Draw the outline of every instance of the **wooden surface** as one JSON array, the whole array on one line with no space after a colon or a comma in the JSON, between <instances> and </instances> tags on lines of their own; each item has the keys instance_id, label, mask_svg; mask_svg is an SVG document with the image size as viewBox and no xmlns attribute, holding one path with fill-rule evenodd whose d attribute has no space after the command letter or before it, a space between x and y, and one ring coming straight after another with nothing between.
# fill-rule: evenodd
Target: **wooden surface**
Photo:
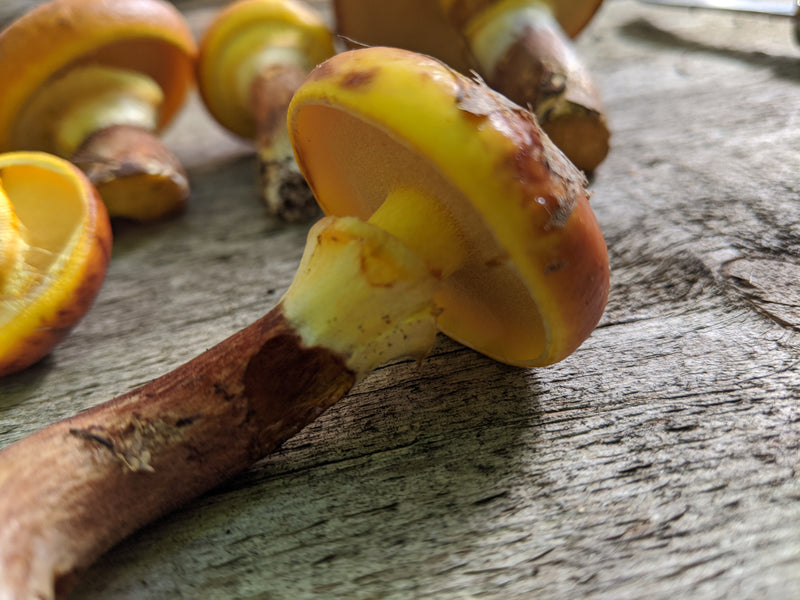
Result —
<instances>
[{"instance_id":1,"label":"wooden surface","mask_svg":"<svg viewBox=\"0 0 800 600\"><path fill-rule=\"evenodd\" d=\"M593 205L607 237L612 263L611 299L601 325L578 352L553 368L527 371L499 365L442 337L429 360L383 367L275 455L112 550L85 577L72 599L216 598L231 599L694 598L800 598L800 339L800 168L800 49L792 43L788 22L768 18L656 8L625 0L609 0L578 43L603 92L613 128L613 150L593 180ZM285 227L267 218L255 199L253 156L248 146L220 131L194 99L166 139L188 166L194 188L190 211L175 221L154 226L117 228L111 271L92 311L53 356L28 371L0 382L0 446L156 377L254 320L274 304L289 284L303 248L306 227ZM185 6L199 32L210 11L191 2Z\"/></svg>"}]
</instances>

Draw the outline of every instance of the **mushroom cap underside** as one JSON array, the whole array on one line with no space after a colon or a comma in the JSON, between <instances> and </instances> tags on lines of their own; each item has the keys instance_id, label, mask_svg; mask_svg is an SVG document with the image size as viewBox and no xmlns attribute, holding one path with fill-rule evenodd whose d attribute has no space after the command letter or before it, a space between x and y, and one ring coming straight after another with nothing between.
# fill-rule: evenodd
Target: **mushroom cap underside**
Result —
<instances>
[{"instance_id":1,"label":"mushroom cap underside","mask_svg":"<svg viewBox=\"0 0 800 600\"><path fill-rule=\"evenodd\" d=\"M141 72L154 79L164 92L164 100L160 109L158 129L165 127L177 113L194 81L193 66L196 46L192 33L180 12L171 4L162 0L139 0L132 2L121 0L53 0L29 12L0 32L0 80L6 82L0 107L0 150L16 149L20 144L12 142L15 122L28 101L41 87L77 65L97 64Z\"/></svg>"},{"instance_id":2,"label":"mushroom cap underside","mask_svg":"<svg viewBox=\"0 0 800 600\"><path fill-rule=\"evenodd\" d=\"M305 55L309 69L326 59L334 53L332 34L320 16L310 8L293 0L241 0L226 7L215 18L201 40L197 63L198 89L210 113L222 126L241 137L252 138L256 130L256 120L253 116L249 97L243 97L239 80L242 65L266 45L296 47L300 54Z\"/></svg>"},{"instance_id":3,"label":"mushroom cap underside","mask_svg":"<svg viewBox=\"0 0 800 600\"><path fill-rule=\"evenodd\" d=\"M505 363L529 366L551 364L570 354L594 329L604 309L608 291L608 259L605 243L583 187L584 178L539 129L533 116L482 85L423 55L391 48L376 47L340 53L315 69L295 96L289 110L289 128L298 163L325 213L369 218L390 192L409 187L439 201L456 220L469 249L466 264L445 280L436 300L443 309L438 321L442 331L461 342Z\"/></svg>"}]
</instances>

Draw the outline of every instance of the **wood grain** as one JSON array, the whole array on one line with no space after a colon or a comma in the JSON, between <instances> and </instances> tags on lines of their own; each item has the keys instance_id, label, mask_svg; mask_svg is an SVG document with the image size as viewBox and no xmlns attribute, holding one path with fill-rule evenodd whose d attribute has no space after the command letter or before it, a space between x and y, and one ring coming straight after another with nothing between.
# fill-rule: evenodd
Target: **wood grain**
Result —
<instances>
[{"instance_id":1,"label":"wood grain","mask_svg":"<svg viewBox=\"0 0 800 600\"><path fill-rule=\"evenodd\" d=\"M72 598L356 598L437 598L792 599L800 597L800 394L797 273L800 262L800 48L794 45L788 23L775 19L650 7L630 0L609 0L577 43L604 95L612 127L612 151L593 179L593 203L611 250L612 286L609 306L600 327L573 356L549 369L526 371L500 365L442 338L424 363L399 363L382 368L272 457L119 545L90 571ZM194 189L188 213L175 221L147 227L117 227L111 270L93 310L49 360L0 384L0 444L7 445L34 430L155 378L264 314L288 286L302 251L306 227L282 225L267 217L257 199L252 148L220 131L194 97L166 139L186 164ZM186 12L200 32L212 9L189 4Z\"/></svg>"}]
</instances>

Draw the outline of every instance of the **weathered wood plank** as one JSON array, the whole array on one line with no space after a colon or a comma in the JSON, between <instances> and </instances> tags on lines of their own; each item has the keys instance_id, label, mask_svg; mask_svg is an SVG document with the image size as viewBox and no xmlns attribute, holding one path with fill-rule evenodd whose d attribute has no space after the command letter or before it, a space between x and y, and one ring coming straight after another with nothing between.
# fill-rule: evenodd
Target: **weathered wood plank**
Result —
<instances>
[{"instance_id":1,"label":"weathered wood plank","mask_svg":"<svg viewBox=\"0 0 800 600\"><path fill-rule=\"evenodd\" d=\"M786 22L770 19L663 9L617 0L608 3L578 42L604 93L614 132L612 153L593 179L593 203L611 247L613 292L601 326L576 354L552 368L527 372L502 366L442 338L428 361L385 366L271 458L122 544L91 570L73 598L680 598L797 598L800 594L800 394L797 273L800 262L800 48L794 47ZM166 138L188 165L194 188L190 211L176 221L146 228L117 228L112 268L94 309L52 357L29 371L0 382L0 445L10 443L41 426L158 376L263 314L287 288L303 247L305 227L284 227L266 217L254 198L254 162L248 146L218 130L195 99ZM209 9L192 7L193 22L200 31Z\"/></svg>"}]
</instances>

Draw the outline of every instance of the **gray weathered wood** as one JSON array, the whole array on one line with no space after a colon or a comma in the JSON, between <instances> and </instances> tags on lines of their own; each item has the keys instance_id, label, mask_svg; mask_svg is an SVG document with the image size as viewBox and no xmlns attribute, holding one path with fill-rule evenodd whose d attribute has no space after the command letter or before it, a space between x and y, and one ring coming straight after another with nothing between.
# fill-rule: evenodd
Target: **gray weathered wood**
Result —
<instances>
[{"instance_id":1,"label":"gray weathered wood","mask_svg":"<svg viewBox=\"0 0 800 600\"><path fill-rule=\"evenodd\" d=\"M274 456L118 546L89 571L73 598L616 598L800 598L800 372L800 291L800 48L794 47L787 22L773 19L666 9L615 0L608 2L578 43L603 92L613 128L613 151L593 180L593 203L608 240L612 262L612 296L600 327L578 352L553 368L525 371L500 365L442 338L428 361L383 367ZM0 383L0 444L6 445L43 425L114 396L169 370L263 314L288 286L304 245L305 226L284 227L267 217L255 199L254 162L249 146L221 132L194 98L166 139L187 164L194 188L190 210L177 220L154 226L117 228L112 266L95 306L69 338L44 363ZM199 32L210 11L190 7Z\"/></svg>"}]
</instances>

